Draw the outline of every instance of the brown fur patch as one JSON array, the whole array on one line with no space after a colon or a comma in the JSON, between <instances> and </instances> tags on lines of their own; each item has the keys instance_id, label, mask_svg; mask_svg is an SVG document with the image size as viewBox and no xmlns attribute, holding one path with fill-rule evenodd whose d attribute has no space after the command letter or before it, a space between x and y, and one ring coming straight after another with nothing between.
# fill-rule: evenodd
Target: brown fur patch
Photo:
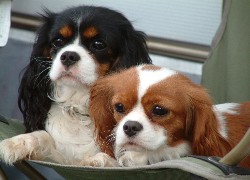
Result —
<instances>
[{"instance_id":1,"label":"brown fur patch","mask_svg":"<svg viewBox=\"0 0 250 180\"><path fill-rule=\"evenodd\" d=\"M129 113L137 102L138 94L138 90L136 87L138 86L139 80L139 76L138 76L136 68L131 68L131 69L124 71L115 75L113 75L113 82L114 86L113 87L114 95L112 99L111 106L114 107L114 105L118 103L122 103L124 105L125 109L125 113L123 114L122 114L115 112L114 113L115 120L118 122L120 121L122 117Z\"/></svg>"},{"instance_id":2,"label":"brown fur patch","mask_svg":"<svg viewBox=\"0 0 250 180\"><path fill-rule=\"evenodd\" d=\"M98 72L99 76L103 76L107 74L108 71L109 73L110 65L111 64L106 63L108 64L100 64L98 68Z\"/></svg>"},{"instance_id":3,"label":"brown fur patch","mask_svg":"<svg viewBox=\"0 0 250 180\"><path fill-rule=\"evenodd\" d=\"M168 131L166 131L168 138L167 143L171 146L175 146L181 143L185 140L191 142L192 153L196 155L215 155L220 156L225 154L230 148L229 144L221 137L218 131L219 126L212 108L213 108L211 99L204 88L196 84L181 74L177 74L169 77L162 81L151 86L143 97L142 103L149 118L152 122L164 127ZM152 109L156 104L169 110L170 114L162 117L152 115Z\"/></svg>"},{"instance_id":4,"label":"brown fur patch","mask_svg":"<svg viewBox=\"0 0 250 180\"><path fill-rule=\"evenodd\" d=\"M47 48L44 48L42 53L43 57L51 57L51 49L50 49L46 47ZM52 59L51 58L51 60L52 60Z\"/></svg>"},{"instance_id":5,"label":"brown fur patch","mask_svg":"<svg viewBox=\"0 0 250 180\"><path fill-rule=\"evenodd\" d=\"M64 38L69 38L73 35L73 31L70 26L66 25L60 29L59 32Z\"/></svg>"},{"instance_id":6,"label":"brown fur patch","mask_svg":"<svg viewBox=\"0 0 250 180\"><path fill-rule=\"evenodd\" d=\"M246 102L246 103L241 104L238 109L236 114L225 114L225 116L227 120L228 136L230 137L228 141L232 146L233 147L238 144L245 134L250 127L250 102ZM243 160L240 164L242 166L250 168L250 156L249 156Z\"/></svg>"},{"instance_id":7,"label":"brown fur patch","mask_svg":"<svg viewBox=\"0 0 250 180\"><path fill-rule=\"evenodd\" d=\"M91 38L97 35L98 33L97 29L95 27L91 26L89 27L83 32L83 36L87 38Z\"/></svg>"},{"instance_id":8,"label":"brown fur patch","mask_svg":"<svg viewBox=\"0 0 250 180\"><path fill-rule=\"evenodd\" d=\"M135 68L129 70L125 72L111 74L97 80L96 84L91 88L90 105L90 114L95 123L98 144L99 144L102 151L108 154L114 158L113 149L113 140L111 135L115 126L120 119L122 115L118 115L118 113L114 113L114 103L124 103L125 107L129 110L128 104L133 104L137 99L137 89L133 88L136 87L138 82L138 75L134 75L136 74ZM124 82L127 82L125 87Z\"/></svg>"},{"instance_id":9,"label":"brown fur patch","mask_svg":"<svg viewBox=\"0 0 250 180\"><path fill-rule=\"evenodd\" d=\"M236 113L234 114L225 114L226 120L227 118L228 130L228 135L231 137L230 140L233 145L236 145L241 138L243 137L246 132L250 127L250 102L246 102L241 105L239 105L239 109L235 109Z\"/></svg>"},{"instance_id":10,"label":"brown fur patch","mask_svg":"<svg viewBox=\"0 0 250 180\"><path fill-rule=\"evenodd\" d=\"M184 141L185 139L185 132L186 106L188 106L188 102L187 98L184 93L186 92L183 89L187 88L187 83L182 83L187 80L181 75L177 74L167 78L162 81L151 86L143 97L142 100L142 104L147 115L152 122L157 124L163 127L167 130L168 141L168 145L175 146ZM152 109L157 105L158 105L165 109L169 111L169 114L162 116L154 116L152 113ZM160 68L151 68L149 65L147 68L158 70Z\"/></svg>"}]
</instances>

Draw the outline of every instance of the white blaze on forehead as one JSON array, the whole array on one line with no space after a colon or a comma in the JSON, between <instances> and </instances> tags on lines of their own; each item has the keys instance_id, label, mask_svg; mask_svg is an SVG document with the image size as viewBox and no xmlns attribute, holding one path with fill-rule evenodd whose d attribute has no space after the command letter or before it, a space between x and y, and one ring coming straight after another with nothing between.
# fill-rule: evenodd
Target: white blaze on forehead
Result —
<instances>
[{"instance_id":1,"label":"white blaze on forehead","mask_svg":"<svg viewBox=\"0 0 250 180\"><path fill-rule=\"evenodd\" d=\"M150 86L159 82L166 78L171 76L177 73L176 71L169 69L165 68L161 68L157 70L143 69L143 70L141 69L145 66L140 66L138 67L139 81L138 96L139 100L140 100Z\"/></svg>"}]
</instances>

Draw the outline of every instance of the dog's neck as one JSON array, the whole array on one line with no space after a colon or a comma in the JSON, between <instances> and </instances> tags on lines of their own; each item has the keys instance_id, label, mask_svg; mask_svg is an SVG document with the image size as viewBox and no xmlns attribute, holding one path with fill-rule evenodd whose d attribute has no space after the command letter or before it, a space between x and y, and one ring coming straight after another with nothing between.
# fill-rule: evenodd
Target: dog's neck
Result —
<instances>
[{"instance_id":1,"label":"dog's neck","mask_svg":"<svg viewBox=\"0 0 250 180\"><path fill-rule=\"evenodd\" d=\"M94 125L90 118L88 114L89 98L89 88L82 86L69 86L62 84L54 84L53 90L54 91L50 98L54 101L49 112L45 127L46 130L51 136L54 140L57 152L66 156L62 157L59 157L60 163L73 164L72 161L80 161L88 156L92 156L99 151L99 150L94 141ZM53 157L57 156L53 153Z\"/></svg>"},{"instance_id":2,"label":"dog's neck","mask_svg":"<svg viewBox=\"0 0 250 180\"><path fill-rule=\"evenodd\" d=\"M52 97L51 98L54 102L55 103L59 105L67 112L73 111L79 113L83 115L88 115L89 99L89 87L83 86L69 86L57 83L58 84L55 83L54 85Z\"/></svg>"}]
</instances>

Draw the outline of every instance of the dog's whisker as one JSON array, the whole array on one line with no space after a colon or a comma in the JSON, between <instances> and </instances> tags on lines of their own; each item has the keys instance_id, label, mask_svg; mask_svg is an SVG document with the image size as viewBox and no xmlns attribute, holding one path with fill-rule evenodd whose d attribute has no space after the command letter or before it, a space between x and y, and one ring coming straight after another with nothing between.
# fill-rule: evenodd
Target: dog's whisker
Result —
<instances>
[{"instance_id":1,"label":"dog's whisker","mask_svg":"<svg viewBox=\"0 0 250 180\"><path fill-rule=\"evenodd\" d=\"M41 65L52 65L52 62L41 61L37 61L38 64Z\"/></svg>"},{"instance_id":2,"label":"dog's whisker","mask_svg":"<svg viewBox=\"0 0 250 180\"><path fill-rule=\"evenodd\" d=\"M40 86L42 82L46 80L46 77L45 77L41 79L35 87L35 88L39 86L39 84ZM35 85L35 84L34 83L34 85Z\"/></svg>"},{"instance_id":3,"label":"dog's whisker","mask_svg":"<svg viewBox=\"0 0 250 180\"><path fill-rule=\"evenodd\" d=\"M34 76L36 77L34 83L35 88L39 86L38 85L48 76L48 72L45 76L42 77L38 84L37 83L38 78L45 72L49 70L50 70L51 67L47 67L47 68L40 72L40 73Z\"/></svg>"},{"instance_id":4,"label":"dog's whisker","mask_svg":"<svg viewBox=\"0 0 250 180\"><path fill-rule=\"evenodd\" d=\"M50 81L49 73L46 73L48 74L44 77L48 80L45 81L45 86L48 85L48 84Z\"/></svg>"},{"instance_id":5,"label":"dog's whisker","mask_svg":"<svg viewBox=\"0 0 250 180\"><path fill-rule=\"evenodd\" d=\"M107 139L115 139L115 134L113 133L109 135L108 134Z\"/></svg>"},{"instance_id":6,"label":"dog's whisker","mask_svg":"<svg viewBox=\"0 0 250 180\"><path fill-rule=\"evenodd\" d=\"M39 67L48 68L46 67L51 67L51 64L46 64L38 63Z\"/></svg>"},{"instance_id":7,"label":"dog's whisker","mask_svg":"<svg viewBox=\"0 0 250 180\"><path fill-rule=\"evenodd\" d=\"M50 62L52 63L52 60L51 60L47 58L46 57L46 61L45 59L43 59L39 58L41 59L38 58L34 59L33 60L37 61ZM47 60L47 59L48 59L49 60Z\"/></svg>"},{"instance_id":8,"label":"dog's whisker","mask_svg":"<svg viewBox=\"0 0 250 180\"><path fill-rule=\"evenodd\" d=\"M38 60L34 60L39 64L37 65L42 65L43 67L50 66L52 65L52 61L47 61L36 59Z\"/></svg>"},{"instance_id":9,"label":"dog's whisker","mask_svg":"<svg viewBox=\"0 0 250 180\"><path fill-rule=\"evenodd\" d=\"M115 142L116 138L115 133L111 133L111 134L107 136L107 144L113 144Z\"/></svg>"},{"instance_id":10,"label":"dog's whisker","mask_svg":"<svg viewBox=\"0 0 250 180\"><path fill-rule=\"evenodd\" d=\"M47 62L52 62L52 58L50 57L35 57L33 58L32 59L32 60L41 61L45 61L46 58Z\"/></svg>"},{"instance_id":11,"label":"dog's whisker","mask_svg":"<svg viewBox=\"0 0 250 180\"><path fill-rule=\"evenodd\" d=\"M52 67L48 67L46 68L38 74L37 74L33 77L38 77L44 72L50 69Z\"/></svg>"}]
</instances>

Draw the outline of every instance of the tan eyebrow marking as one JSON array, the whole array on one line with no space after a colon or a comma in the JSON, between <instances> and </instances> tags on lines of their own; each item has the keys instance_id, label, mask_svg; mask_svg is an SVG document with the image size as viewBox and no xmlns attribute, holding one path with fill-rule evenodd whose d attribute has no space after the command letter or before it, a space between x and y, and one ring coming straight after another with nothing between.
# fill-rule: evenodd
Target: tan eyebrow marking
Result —
<instances>
[{"instance_id":1,"label":"tan eyebrow marking","mask_svg":"<svg viewBox=\"0 0 250 180\"><path fill-rule=\"evenodd\" d=\"M83 36L87 38L91 38L97 35L98 33L97 29L95 27L91 26L89 27L83 32Z\"/></svg>"},{"instance_id":2,"label":"tan eyebrow marking","mask_svg":"<svg viewBox=\"0 0 250 180\"><path fill-rule=\"evenodd\" d=\"M68 38L72 36L73 34L73 32L71 28L67 25L63 26L59 31L59 32L64 38Z\"/></svg>"}]
</instances>

